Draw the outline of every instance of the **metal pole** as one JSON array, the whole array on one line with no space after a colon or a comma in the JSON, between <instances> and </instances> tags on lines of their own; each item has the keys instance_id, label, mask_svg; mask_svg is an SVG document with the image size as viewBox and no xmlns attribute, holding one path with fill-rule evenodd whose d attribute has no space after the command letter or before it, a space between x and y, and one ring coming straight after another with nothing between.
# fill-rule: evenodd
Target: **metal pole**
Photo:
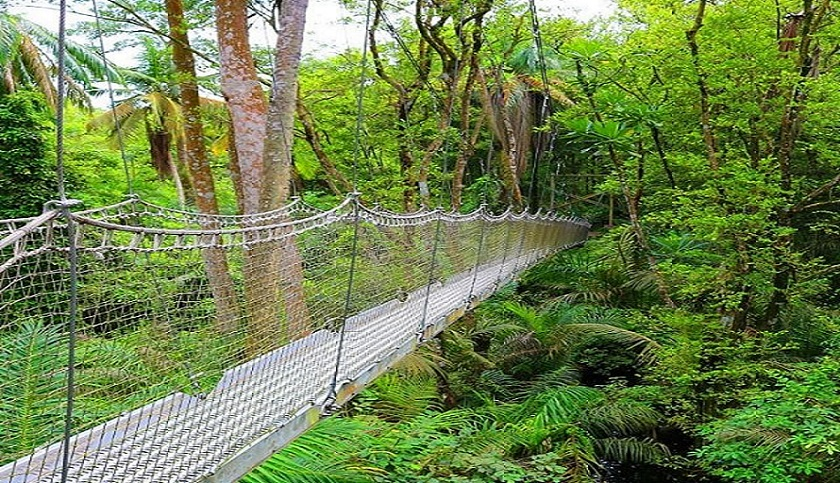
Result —
<instances>
[{"instance_id":1,"label":"metal pole","mask_svg":"<svg viewBox=\"0 0 840 483\"><path fill-rule=\"evenodd\" d=\"M70 207L81 203L76 200L65 200L61 202L62 216L65 218L67 225L69 268L69 311L67 324L68 338L67 372L66 387L66 402L63 441L61 483L67 483L69 478L70 458L71 451L70 444L72 435L74 402L75 397L76 331L78 312L78 249L76 237L76 228L75 223L71 216Z\"/></svg>"},{"instance_id":2,"label":"metal pole","mask_svg":"<svg viewBox=\"0 0 840 483\"><path fill-rule=\"evenodd\" d=\"M474 294L473 294L477 280L478 272L480 266L483 249L485 241L486 229L487 221L485 215L486 205L482 204L480 208L480 219L482 223L478 251L473 272L473 276L469 293L467 300L467 304L471 302Z\"/></svg>"},{"instance_id":3,"label":"metal pole","mask_svg":"<svg viewBox=\"0 0 840 483\"><path fill-rule=\"evenodd\" d=\"M431 288L434 281L434 274L436 267L436 257L438 249L442 222L442 210L438 208L438 213L433 244L428 278L427 282L425 298L420 325L418 329L418 340L423 343L424 339L424 331L427 324L428 310L430 298Z\"/></svg>"},{"instance_id":4,"label":"metal pole","mask_svg":"<svg viewBox=\"0 0 840 483\"><path fill-rule=\"evenodd\" d=\"M331 405L337 398L338 381L342 352L346 337L346 322L351 309L352 294L357 256L358 239L360 218L359 193L355 192L350 195L353 201L354 214L353 235L351 249L351 255L350 268L340 331L335 367L329 392L326 400L324 404L325 407Z\"/></svg>"},{"instance_id":5,"label":"metal pole","mask_svg":"<svg viewBox=\"0 0 840 483\"><path fill-rule=\"evenodd\" d=\"M510 239L511 231L512 220L510 218L510 212L505 218L506 231L502 258L499 270L496 281L494 283L496 290L500 286L506 262Z\"/></svg>"}]
</instances>

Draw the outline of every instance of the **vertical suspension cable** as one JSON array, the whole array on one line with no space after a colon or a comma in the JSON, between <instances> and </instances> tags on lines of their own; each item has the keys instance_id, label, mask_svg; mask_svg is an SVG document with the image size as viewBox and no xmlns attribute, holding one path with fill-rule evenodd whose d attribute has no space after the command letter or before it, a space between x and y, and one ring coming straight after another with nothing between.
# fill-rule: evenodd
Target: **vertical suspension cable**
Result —
<instances>
[{"instance_id":1,"label":"vertical suspension cable","mask_svg":"<svg viewBox=\"0 0 840 483\"><path fill-rule=\"evenodd\" d=\"M526 234L528 225L525 221L527 218L527 210L520 214L521 220L517 223L520 231L520 237L517 250L517 254L516 259L514 263L514 272L519 272L521 265L522 253L524 249L525 243Z\"/></svg>"},{"instance_id":2,"label":"vertical suspension cable","mask_svg":"<svg viewBox=\"0 0 840 483\"><path fill-rule=\"evenodd\" d=\"M509 209L505 218L505 234L502 257L496 281L494 283L496 290L501 284L507 259L510 242L511 228L512 222L511 217L512 213Z\"/></svg>"},{"instance_id":3,"label":"vertical suspension cable","mask_svg":"<svg viewBox=\"0 0 840 483\"><path fill-rule=\"evenodd\" d=\"M70 215L71 204L64 200L62 204L62 212L67 224L67 232L69 248L69 291L68 338L66 405L63 440L61 483L68 483L70 463L70 444L72 436L75 393L75 372L76 358L75 354L76 340L76 331L78 307L78 252L75 222Z\"/></svg>"},{"instance_id":4,"label":"vertical suspension cable","mask_svg":"<svg viewBox=\"0 0 840 483\"><path fill-rule=\"evenodd\" d=\"M66 97L66 87L65 83L66 67L65 53L66 45L66 0L60 0L59 15L59 23L57 73L56 79L57 89L56 124L56 135L55 139L56 147L56 162L58 189L59 198L63 202L67 200L65 184L64 157L64 101Z\"/></svg>"},{"instance_id":5,"label":"vertical suspension cable","mask_svg":"<svg viewBox=\"0 0 840 483\"><path fill-rule=\"evenodd\" d=\"M430 263L429 274L427 281L425 297L420 324L418 331L418 340L423 343L424 339L424 333L427 323L428 310L431 292L431 288L434 282L434 277L436 266L437 251L438 251L442 220L442 209L438 207L435 231Z\"/></svg>"},{"instance_id":6,"label":"vertical suspension cable","mask_svg":"<svg viewBox=\"0 0 840 483\"><path fill-rule=\"evenodd\" d=\"M342 358L342 352L346 337L346 333L347 319L350 314L352 302L352 291L354 282L357 257L358 241L360 218L360 210L358 193L355 192L350 195L353 200L353 235L351 245L351 254L350 265L347 288L345 293L345 297L337 351L336 362L330 387L325 406L329 406L337 400L338 380Z\"/></svg>"},{"instance_id":7,"label":"vertical suspension cable","mask_svg":"<svg viewBox=\"0 0 840 483\"><path fill-rule=\"evenodd\" d=\"M64 160L64 106L66 95L66 23L67 5L66 0L60 0L59 7L58 62L57 76L56 138L56 163L59 200L59 205L67 224L69 268L69 311L67 323L68 343L66 386L66 401L61 464L61 483L68 483L74 407L75 385L75 363L76 327L78 308L78 255L75 225L70 213L70 207L77 203L67 199Z\"/></svg>"},{"instance_id":8,"label":"vertical suspension cable","mask_svg":"<svg viewBox=\"0 0 840 483\"><path fill-rule=\"evenodd\" d=\"M471 302L473 298L479 270L481 262L481 257L485 242L487 225L488 221L486 215L486 205L482 204L480 208L479 219L481 222L481 227L478 250L475 263L473 270L473 275L469 292L467 303Z\"/></svg>"},{"instance_id":9,"label":"vertical suspension cable","mask_svg":"<svg viewBox=\"0 0 840 483\"><path fill-rule=\"evenodd\" d=\"M357 189L358 175L358 164L361 147L361 137L363 122L364 91L366 82L368 39L372 4L372 0L368 0L366 8L365 31L364 36L360 78L357 102L357 113L353 162L352 185L354 191L350 195L353 200L353 235L351 245L351 254L350 267L341 323L335 366L329 391L324 405L329 406L337 400L338 380L346 336L347 319L350 314L357 256L360 218L360 201Z\"/></svg>"},{"instance_id":10,"label":"vertical suspension cable","mask_svg":"<svg viewBox=\"0 0 840 483\"><path fill-rule=\"evenodd\" d=\"M126 179L127 188L127 192L130 196L134 194L133 180L126 153L124 138L121 122L116 111L116 104L113 89L113 81L111 71L108 66L98 5L96 0L92 0L92 6L100 49L100 54L105 72L110 108L113 115L114 124L121 158Z\"/></svg>"}]
</instances>

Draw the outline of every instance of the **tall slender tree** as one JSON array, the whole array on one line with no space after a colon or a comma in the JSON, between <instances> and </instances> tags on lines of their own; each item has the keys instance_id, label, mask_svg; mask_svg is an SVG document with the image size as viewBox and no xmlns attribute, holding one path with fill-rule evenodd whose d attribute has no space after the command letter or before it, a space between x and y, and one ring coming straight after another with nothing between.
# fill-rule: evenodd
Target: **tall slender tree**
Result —
<instances>
[{"instance_id":1,"label":"tall slender tree","mask_svg":"<svg viewBox=\"0 0 840 483\"><path fill-rule=\"evenodd\" d=\"M195 192L196 206L201 213L218 214L219 210L214 179L207 157L204 141L204 131L201 116L201 106L196 77L195 61L192 53L182 0L166 0L167 17L172 41L172 55L180 87L181 109L183 117L183 132L185 164L191 175ZM217 316L217 326L220 332L229 333L236 331L239 315L238 302L225 251L220 248L212 248L201 251L210 286L214 298ZM211 222L206 222L209 230L217 227Z\"/></svg>"},{"instance_id":2,"label":"tall slender tree","mask_svg":"<svg viewBox=\"0 0 840 483\"><path fill-rule=\"evenodd\" d=\"M270 108L264 97L249 44L247 3L236 0L216 0L216 22L221 64L221 86L231 114L235 155L237 162L243 213L252 214L280 206L288 198L291 173L291 141L297 91L296 85L307 2L303 0L289 0L273 3L272 8L276 8L278 36L275 54L274 82ZM301 259L293 239L287 236L280 246L270 243L259 243L247 250L244 271L245 294L248 313L248 351L253 355L268 350L284 339L301 335L309 330L309 318L303 295L303 271ZM276 304L282 288L285 305L285 326L281 327Z\"/></svg>"}]
</instances>

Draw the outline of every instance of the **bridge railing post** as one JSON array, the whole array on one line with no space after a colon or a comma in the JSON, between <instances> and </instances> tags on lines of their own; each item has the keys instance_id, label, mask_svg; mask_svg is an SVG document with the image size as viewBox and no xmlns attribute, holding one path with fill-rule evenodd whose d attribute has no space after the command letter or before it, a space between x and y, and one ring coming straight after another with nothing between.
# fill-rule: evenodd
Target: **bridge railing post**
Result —
<instances>
[{"instance_id":1,"label":"bridge railing post","mask_svg":"<svg viewBox=\"0 0 840 483\"><path fill-rule=\"evenodd\" d=\"M329 390L326 400L323 407L328 408L336 402L338 395L338 383L342 360L342 353L345 344L347 333L347 320L350 314L352 301L352 294L358 254L358 244L360 220L360 208L359 193L355 192L350 195L353 201L353 235L351 245L351 252L350 265L344 303L343 307L335 365Z\"/></svg>"},{"instance_id":2,"label":"bridge railing post","mask_svg":"<svg viewBox=\"0 0 840 483\"><path fill-rule=\"evenodd\" d=\"M417 333L418 341L423 342L425 338L424 333L428 323L428 312L431 293L431 289L435 283L435 273L437 266L437 256L440 240L442 221L442 209L438 207L437 212L431 256L429 264L429 268L422 313Z\"/></svg>"},{"instance_id":3,"label":"bridge railing post","mask_svg":"<svg viewBox=\"0 0 840 483\"><path fill-rule=\"evenodd\" d=\"M523 263L523 254L525 247L527 232L529 224L527 222L527 212L520 213L518 224L519 230L519 240L516 253L516 257L512 274L514 277L521 270Z\"/></svg>"},{"instance_id":4,"label":"bridge railing post","mask_svg":"<svg viewBox=\"0 0 840 483\"><path fill-rule=\"evenodd\" d=\"M478 249L477 251L474 265L472 269L472 278L470 288L466 302L468 304L472 303L475 288L482 259L482 255L485 250L486 236L488 221L486 215L486 205L482 204L480 208L479 219L481 225Z\"/></svg>"},{"instance_id":5,"label":"bridge railing post","mask_svg":"<svg viewBox=\"0 0 840 483\"><path fill-rule=\"evenodd\" d=\"M513 221L511 215L512 214L509 210L504 218L505 234L502 255L496 280L493 285L497 290L502 283L504 275L505 266L507 262L511 234Z\"/></svg>"}]
</instances>

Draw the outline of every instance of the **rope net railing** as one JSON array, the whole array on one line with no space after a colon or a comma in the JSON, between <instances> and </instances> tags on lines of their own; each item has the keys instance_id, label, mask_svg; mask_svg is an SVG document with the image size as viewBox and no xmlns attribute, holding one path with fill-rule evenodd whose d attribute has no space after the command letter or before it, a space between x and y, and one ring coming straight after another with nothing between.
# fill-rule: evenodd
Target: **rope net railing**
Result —
<instances>
[{"instance_id":1,"label":"rope net railing","mask_svg":"<svg viewBox=\"0 0 840 483\"><path fill-rule=\"evenodd\" d=\"M0 483L57 482L161 482L232 481L255 463L246 454L257 445L267 449L266 438L300 422L301 415L324 412L343 402L408 348L441 330L451 318L545 256L585 240L589 225L579 218L510 213L491 215L483 209L464 215L429 210L404 216L364 206L353 196L331 210L321 211L298 200L278 211L252 216L201 215L152 205L136 197L108 207L88 211L48 210L36 218L0 221ZM74 330L70 324L73 292L77 305ZM70 274L75 266L78 282L74 293Z\"/></svg>"}]
</instances>

